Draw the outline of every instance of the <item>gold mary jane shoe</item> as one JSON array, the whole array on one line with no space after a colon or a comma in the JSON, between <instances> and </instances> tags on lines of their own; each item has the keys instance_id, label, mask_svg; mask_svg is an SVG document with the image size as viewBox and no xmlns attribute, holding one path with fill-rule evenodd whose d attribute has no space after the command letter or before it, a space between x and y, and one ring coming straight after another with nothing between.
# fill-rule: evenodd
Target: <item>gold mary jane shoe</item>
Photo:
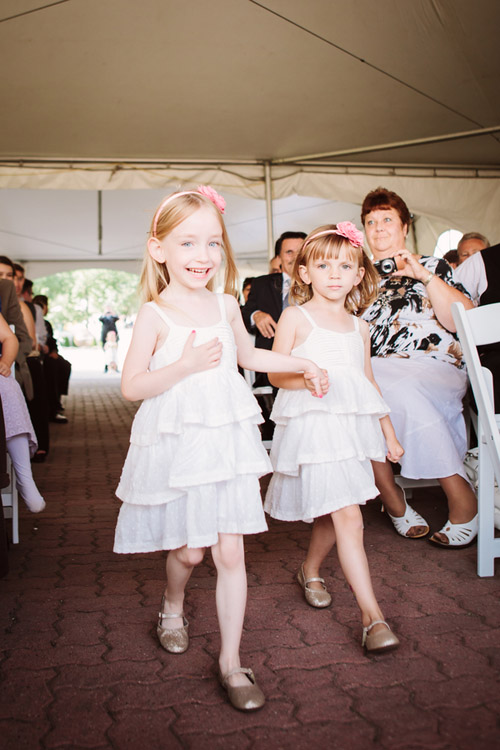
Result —
<instances>
[{"instance_id":1,"label":"gold mary jane shoe","mask_svg":"<svg viewBox=\"0 0 500 750\"><path fill-rule=\"evenodd\" d=\"M363 628L362 646L364 646L366 651L378 653L395 649L400 645L398 639L391 630L388 624L383 620L377 620L372 622L369 626ZM385 626L385 630L379 630L374 633L370 632L374 626L380 624Z\"/></svg>"},{"instance_id":2,"label":"gold mary jane shoe","mask_svg":"<svg viewBox=\"0 0 500 750\"><path fill-rule=\"evenodd\" d=\"M175 653L179 654L185 652L189 645L188 626L188 622L184 616L184 612L178 613L163 613L164 603L164 598L163 596L157 627L157 633L161 646L170 653ZM165 628L162 623L164 619L174 619L181 617L183 621L183 627L172 629Z\"/></svg>"},{"instance_id":3,"label":"gold mary jane shoe","mask_svg":"<svg viewBox=\"0 0 500 750\"><path fill-rule=\"evenodd\" d=\"M265 704L265 696L257 684L252 669L239 667L230 671L225 675L219 674L219 679L222 686L227 693L228 699L232 706L241 711L252 711L260 709ZM239 686L232 686L228 684L228 680L233 674L242 673L246 675L249 681L249 685Z\"/></svg>"},{"instance_id":4,"label":"gold mary jane shoe","mask_svg":"<svg viewBox=\"0 0 500 750\"><path fill-rule=\"evenodd\" d=\"M297 580L303 591L306 602L311 606L317 608L324 608L330 606L332 599L326 588L324 579L316 577L306 579L302 563L297 575ZM323 591L312 589L307 585L312 582L317 582L321 583L323 587Z\"/></svg>"}]
</instances>

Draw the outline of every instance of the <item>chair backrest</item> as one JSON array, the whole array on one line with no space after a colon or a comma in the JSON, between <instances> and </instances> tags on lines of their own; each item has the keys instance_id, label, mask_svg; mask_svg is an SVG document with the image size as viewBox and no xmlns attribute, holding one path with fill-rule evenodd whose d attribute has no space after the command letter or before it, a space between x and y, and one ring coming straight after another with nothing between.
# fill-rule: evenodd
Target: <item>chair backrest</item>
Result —
<instances>
[{"instance_id":1,"label":"chair backrest","mask_svg":"<svg viewBox=\"0 0 500 750\"><path fill-rule=\"evenodd\" d=\"M500 341L500 303L482 306L466 311L462 303L456 302L452 304L451 309L467 368L478 411L482 432L487 445L497 481L500 486L500 436L493 406L491 383L491 374L482 366L477 350L478 345L495 343Z\"/></svg>"}]
</instances>

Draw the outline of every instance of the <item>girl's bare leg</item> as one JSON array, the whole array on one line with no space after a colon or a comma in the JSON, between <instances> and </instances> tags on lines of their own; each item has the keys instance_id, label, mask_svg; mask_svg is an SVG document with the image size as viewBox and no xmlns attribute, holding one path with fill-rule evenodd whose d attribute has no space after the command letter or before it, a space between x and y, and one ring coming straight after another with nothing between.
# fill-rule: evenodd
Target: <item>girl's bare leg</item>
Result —
<instances>
[{"instance_id":1,"label":"girl's bare leg","mask_svg":"<svg viewBox=\"0 0 500 750\"><path fill-rule=\"evenodd\" d=\"M306 578L311 578L320 577L320 569L324 560L330 552L336 541L335 529L330 515L325 515L315 519L307 554L303 566L304 573ZM325 587L319 582L309 582L308 587L316 590L323 591Z\"/></svg>"},{"instance_id":2,"label":"girl's bare leg","mask_svg":"<svg viewBox=\"0 0 500 750\"><path fill-rule=\"evenodd\" d=\"M383 462L371 461L374 473L375 483L379 491L382 502L387 512L391 515L397 517L402 517L405 512L405 505L403 492L401 488L396 484L391 466L388 461ZM418 526L412 526L405 535L409 538L426 532L426 527Z\"/></svg>"},{"instance_id":3,"label":"girl's bare leg","mask_svg":"<svg viewBox=\"0 0 500 750\"><path fill-rule=\"evenodd\" d=\"M195 566L203 560L205 549L191 549L186 546L168 552L166 564L167 586L164 592L164 612L174 614L183 612L185 588ZM180 618L164 619L161 626L166 629L175 629L183 627L183 620Z\"/></svg>"},{"instance_id":4,"label":"girl's bare leg","mask_svg":"<svg viewBox=\"0 0 500 750\"><path fill-rule=\"evenodd\" d=\"M219 542L211 548L213 560L217 570L216 601L217 612L221 636L221 648L219 660L220 673L224 676L233 669L241 666L239 652L245 612L247 595L247 584L243 540L243 536L235 534L219 534ZM228 681L233 687L249 685L248 677L240 673L230 677Z\"/></svg>"},{"instance_id":5,"label":"girl's bare leg","mask_svg":"<svg viewBox=\"0 0 500 750\"><path fill-rule=\"evenodd\" d=\"M367 559L363 544L363 520L359 505L352 505L332 513L333 524L335 528L339 560L346 579L353 591L361 611L363 626L366 627L375 620L384 620L383 615L376 600L372 585ZM384 625L378 625L372 630L383 629Z\"/></svg>"}]
</instances>

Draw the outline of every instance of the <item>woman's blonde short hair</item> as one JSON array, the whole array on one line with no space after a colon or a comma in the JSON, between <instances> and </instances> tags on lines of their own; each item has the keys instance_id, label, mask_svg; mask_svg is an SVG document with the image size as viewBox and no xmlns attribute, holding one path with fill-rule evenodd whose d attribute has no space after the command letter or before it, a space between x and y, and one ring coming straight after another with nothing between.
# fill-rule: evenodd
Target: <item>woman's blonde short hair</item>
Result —
<instances>
[{"instance_id":1,"label":"woman's blonde short hair","mask_svg":"<svg viewBox=\"0 0 500 750\"><path fill-rule=\"evenodd\" d=\"M356 247L351 244L348 239L335 233L338 225L332 224L319 227L310 233L304 242L295 260L292 276L290 295L291 300L300 305L310 300L313 296L312 284L306 284L300 277L299 268L321 259L338 258L342 249L346 251L347 255L361 267L366 270L360 283L351 290L346 298L345 307L351 314L360 314L377 298L379 291L379 275L362 247ZM332 232L310 240L309 237L328 231Z\"/></svg>"},{"instance_id":2,"label":"woman's blonde short hair","mask_svg":"<svg viewBox=\"0 0 500 750\"><path fill-rule=\"evenodd\" d=\"M149 235L156 237L160 242L183 221L203 207L208 207L212 210L219 220L222 232L222 247L225 260L224 285L224 292L237 296L237 271L233 253L221 213L211 200L200 193L194 191L173 196L162 209L163 200L160 206L161 210L156 212L152 220ZM144 302L151 301L158 302L161 292L168 286L170 279L166 264L155 260L146 248L140 279L140 286ZM207 288L213 290L213 279L208 283Z\"/></svg>"}]
</instances>

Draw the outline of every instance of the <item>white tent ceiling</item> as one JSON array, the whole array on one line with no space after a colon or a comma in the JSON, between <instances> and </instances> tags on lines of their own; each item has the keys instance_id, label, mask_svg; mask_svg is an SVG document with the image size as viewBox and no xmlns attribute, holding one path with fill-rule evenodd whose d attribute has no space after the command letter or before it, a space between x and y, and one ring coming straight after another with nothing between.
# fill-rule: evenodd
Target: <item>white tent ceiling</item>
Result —
<instances>
[{"instance_id":1,"label":"white tent ceiling","mask_svg":"<svg viewBox=\"0 0 500 750\"><path fill-rule=\"evenodd\" d=\"M0 130L0 250L29 261L127 262L142 254L145 227L158 198L174 186L211 182L230 199L227 214L231 237L242 263L266 256L264 162L270 163L275 212L275 234L299 224L307 231L321 221L357 217L357 208L366 192L381 183L401 193L418 219L416 226L420 249L432 250L432 240L443 228L478 229L500 239L500 58L497 45L500 10L499 0L379 0L265 0L140 0L2 0L0 15L0 44L2 63ZM101 189L103 237L99 252L96 191ZM466 132L476 133L473 137L440 138ZM340 215L331 201L341 201Z\"/></svg>"}]
</instances>

